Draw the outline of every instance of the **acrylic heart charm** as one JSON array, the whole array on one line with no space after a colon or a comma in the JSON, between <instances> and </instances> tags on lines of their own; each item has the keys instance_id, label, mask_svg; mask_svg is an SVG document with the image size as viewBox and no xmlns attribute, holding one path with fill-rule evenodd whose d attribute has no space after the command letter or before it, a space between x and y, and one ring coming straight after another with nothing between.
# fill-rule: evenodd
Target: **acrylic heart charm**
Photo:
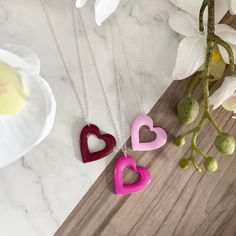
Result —
<instances>
[{"instance_id":1,"label":"acrylic heart charm","mask_svg":"<svg viewBox=\"0 0 236 236\"><path fill-rule=\"evenodd\" d=\"M137 117L136 117L132 125L131 133L131 137L132 149L135 151L147 151L157 149L163 146L167 141L167 134L165 130L159 127L153 127L153 122L152 118L147 115L141 115ZM151 132L154 132L156 136L155 140L150 142L140 142L139 133L142 126L147 126Z\"/></svg>"},{"instance_id":2,"label":"acrylic heart charm","mask_svg":"<svg viewBox=\"0 0 236 236\"><path fill-rule=\"evenodd\" d=\"M86 125L81 132L80 137L80 146L82 157L83 162L85 163L95 161L100 159L112 153L116 145L116 141L114 137L112 135L108 134L102 134L97 126L93 124L88 124L90 125ZM88 142L88 138L90 135L94 135L97 136L98 139L100 139L104 141L106 145L105 148L99 151L95 152L91 152L89 151Z\"/></svg>"},{"instance_id":3,"label":"acrylic heart charm","mask_svg":"<svg viewBox=\"0 0 236 236\"><path fill-rule=\"evenodd\" d=\"M130 156L121 156L116 163L115 167L114 176L114 186L115 194L119 195L123 195L130 194L140 191L144 189L150 184L151 180L151 173L145 168L136 166L136 162L134 158ZM128 168L139 174L139 179L136 183L128 184L124 183L123 178L123 169Z\"/></svg>"}]
</instances>

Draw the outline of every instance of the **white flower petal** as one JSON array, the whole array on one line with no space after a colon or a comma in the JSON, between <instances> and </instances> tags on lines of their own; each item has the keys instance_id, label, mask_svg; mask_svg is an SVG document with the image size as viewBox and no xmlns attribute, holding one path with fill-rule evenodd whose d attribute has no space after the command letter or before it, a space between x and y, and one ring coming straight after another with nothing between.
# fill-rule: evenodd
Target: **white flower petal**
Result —
<instances>
[{"instance_id":1,"label":"white flower petal","mask_svg":"<svg viewBox=\"0 0 236 236\"><path fill-rule=\"evenodd\" d=\"M215 26L215 30L217 35L222 38L222 39L228 43L235 45L236 45L236 30L229 26L225 24L219 24Z\"/></svg>"},{"instance_id":2,"label":"white flower petal","mask_svg":"<svg viewBox=\"0 0 236 236\"><path fill-rule=\"evenodd\" d=\"M43 79L41 79L40 84L41 82L41 86L44 91L45 98L47 101L47 112L48 110L47 118L44 129L41 134L36 144L34 145L36 145L43 141L49 134L53 126L53 124L55 119L56 111L56 102L54 96L50 87L48 83Z\"/></svg>"},{"instance_id":3,"label":"white flower petal","mask_svg":"<svg viewBox=\"0 0 236 236\"><path fill-rule=\"evenodd\" d=\"M234 94L224 101L222 105L223 108L228 111L235 112L236 110L236 93L234 93Z\"/></svg>"},{"instance_id":4,"label":"white flower petal","mask_svg":"<svg viewBox=\"0 0 236 236\"><path fill-rule=\"evenodd\" d=\"M27 89L30 97L28 102L22 111L13 116L4 117L0 117L0 128L1 132L0 141L0 168L14 161L24 155L37 143L43 139L51 126L47 122L52 122L53 114L51 114L50 108L48 104L51 99L53 104L52 94L48 99L49 92L48 88L44 86L41 78L36 76L25 74L26 75L22 78ZM47 132L46 131L46 126L48 127Z\"/></svg>"},{"instance_id":5,"label":"white flower petal","mask_svg":"<svg viewBox=\"0 0 236 236\"><path fill-rule=\"evenodd\" d=\"M199 34L198 25L198 21L190 15L189 14L182 11L176 11L174 14L170 15L169 20L169 24L172 29L178 33L185 36L195 36Z\"/></svg>"},{"instance_id":6,"label":"white flower petal","mask_svg":"<svg viewBox=\"0 0 236 236\"><path fill-rule=\"evenodd\" d=\"M173 78L176 80L180 80L185 78L191 75L195 72L201 67L204 62L205 58L205 37L185 37L180 43L179 47L178 47L176 63L173 73Z\"/></svg>"},{"instance_id":7,"label":"white flower petal","mask_svg":"<svg viewBox=\"0 0 236 236\"><path fill-rule=\"evenodd\" d=\"M95 7L95 13L96 23L100 26L105 19L115 11L119 4L120 0L96 0Z\"/></svg>"},{"instance_id":8,"label":"white flower petal","mask_svg":"<svg viewBox=\"0 0 236 236\"><path fill-rule=\"evenodd\" d=\"M14 68L20 69L21 70L26 71L32 74L34 74L33 70L27 62L18 56L10 52L3 49L0 49L0 61L1 61L5 63Z\"/></svg>"},{"instance_id":9,"label":"white flower petal","mask_svg":"<svg viewBox=\"0 0 236 236\"><path fill-rule=\"evenodd\" d=\"M33 71L34 73L39 74L40 70L40 61L39 56L30 49L22 46L11 44L7 44L3 46L2 49L6 50L16 55L26 61L29 65Z\"/></svg>"},{"instance_id":10,"label":"white flower petal","mask_svg":"<svg viewBox=\"0 0 236 236\"><path fill-rule=\"evenodd\" d=\"M76 7L79 8L83 7L87 1L88 0L77 0L76 3Z\"/></svg>"},{"instance_id":11,"label":"white flower petal","mask_svg":"<svg viewBox=\"0 0 236 236\"><path fill-rule=\"evenodd\" d=\"M215 14L216 23L219 23L220 21L225 15L228 11L228 6L227 1L223 0L215 0L216 11Z\"/></svg>"},{"instance_id":12,"label":"white flower petal","mask_svg":"<svg viewBox=\"0 0 236 236\"><path fill-rule=\"evenodd\" d=\"M198 18L199 12L202 2L202 0L170 0L170 2L179 8L187 12L196 18Z\"/></svg>"},{"instance_id":13,"label":"white flower petal","mask_svg":"<svg viewBox=\"0 0 236 236\"><path fill-rule=\"evenodd\" d=\"M213 105L213 109L215 109L222 105L224 101L233 95L236 89L236 77L226 77L224 80L223 84L221 86L218 90L214 92L214 94L209 97L209 104L212 105Z\"/></svg>"},{"instance_id":14,"label":"white flower petal","mask_svg":"<svg viewBox=\"0 0 236 236\"><path fill-rule=\"evenodd\" d=\"M234 0L228 0L229 7L231 14L234 14L232 15L236 14L236 1Z\"/></svg>"},{"instance_id":15,"label":"white flower petal","mask_svg":"<svg viewBox=\"0 0 236 236\"><path fill-rule=\"evenodd\" d=\"M187 12L193 16L198 20L200 8L202 4L203 0L170 0L171 3L183 10ZM216 8L216 22L218 22L221 20L228 10L228 6L226 1L224 0L215 0ZM206 18L205 16L205 20L206 22ZM233 1L235 0L231 0ZM205 15L206 17L206 14Z\"/></svg>"},{"instance_id":16,"label":"white flower petal","mask_svg":"<svg viewBox=\"0 0 236 236\"><path fill-rule=\"evenodd\" d=\"M219 46L219 48L221 55L223 59L226 64L229 64L229 57L228 52L225 50L226 49L221 46ZM236 63L236 46L234 45L230 45L232 50L233 50L235 63Z\"/></svg>"}]
</instances>

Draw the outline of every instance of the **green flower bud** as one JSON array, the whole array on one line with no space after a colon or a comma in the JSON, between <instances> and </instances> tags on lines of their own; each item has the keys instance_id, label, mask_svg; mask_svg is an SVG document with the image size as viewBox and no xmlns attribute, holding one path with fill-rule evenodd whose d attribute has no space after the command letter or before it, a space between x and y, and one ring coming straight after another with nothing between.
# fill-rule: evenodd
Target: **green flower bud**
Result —
<instances>
[{"instance_id":1,"label":"green flower bud","mask_svg":"<svg viewBox=\"0 0 236 236\"><path fill-rule=\"evenodd\" d=\"M215 145L217 149L217 150L226 155L232 155L234 153L235 149L235 141L234 137L226 133L222 133L218 135L215 140Z\"/></svg>"},{"instance_id":2,"label":"green flower bud","mask_svg":"<svg viewBox=\"0 0 236 236\"><path fill-rule=\"evenodd\" d=\"M212 157L207 157L204 161L203 166L204 164L205 169L210 172L215 172L218 168L218 163L216 159Z\"/></svg>"},{"instance_id":3,"label":"green flower bud","mask_svg":"<svg viewBox=\"0 0 236 236\"><path fill-rule=\"evenodd\" d=\"M187 97L182 98L178 104L177 107L177 113L179 118L181 122L181 123L185 124L189 124L193 122L197 117L199 112L199 105L197 101L189 96L185 96Z\"/></svg>"},{"instance_id":4,"label":"green flower bud","mask_svg":"<svg viewBox=\"0 0 236 236\"><path fill-rule=\"evenodd\" d=\"M176 137L175 141L175 145L178 147L182 147L185 143L185 137L182 137L181 135L177 137Z\"/></svg>"},{"instance_id":5,"label":"green flower bud","mask_svg":"<svg viewBox=\"0 0 236 236\"><path fill-rule=\"evenodd\" d=\"M181 159L183 160L180 160L179 164L180 168L185 170L188 169L189 165L189 161L185 159Z\"/></svg>"}]
</instances>

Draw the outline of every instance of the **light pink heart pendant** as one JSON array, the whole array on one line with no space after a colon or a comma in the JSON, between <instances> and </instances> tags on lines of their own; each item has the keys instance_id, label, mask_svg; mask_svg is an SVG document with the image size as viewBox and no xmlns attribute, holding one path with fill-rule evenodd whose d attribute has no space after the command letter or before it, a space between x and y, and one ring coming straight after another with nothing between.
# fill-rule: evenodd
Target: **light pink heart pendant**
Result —
<instances>
[{"instance_id":1,"label":"light pink heart pendant","mask_svg":"<svg viewBox=\"0 0 236 236\"><path fill-rule=\"evenodd\" d=\"M134 158L130 156L121 156L116 163L115 167L114 176L114 186L115 194L119 195L123 195L130 194L140 191L144 189L150 184L151 180L151 173L145 168L136 166L136 162ZM125 168L129 168L135 172L139 174L139 179L136 183L130 184L125 184L123 180L123 171Z\"/></svg>"},{"instance_id":2,"label":"light pink heart pendant","mask_svg":"<svg viewBox=\"0 0 236 236\"><path fill-rule=\"evenodd\" d=\"M136 117L132 125L131 133L131 137L132 149L135 151L147 151L157 149L163 146L167 141L167 134L165 130L159 127L153 127L153 122L152 118L147 115L141 115L137 117ZM147 126L150 130L156 134L156 138L154 141L141 143L140 140L139 136L140 128L144 126Z\"/></svg>"}]
</instances>

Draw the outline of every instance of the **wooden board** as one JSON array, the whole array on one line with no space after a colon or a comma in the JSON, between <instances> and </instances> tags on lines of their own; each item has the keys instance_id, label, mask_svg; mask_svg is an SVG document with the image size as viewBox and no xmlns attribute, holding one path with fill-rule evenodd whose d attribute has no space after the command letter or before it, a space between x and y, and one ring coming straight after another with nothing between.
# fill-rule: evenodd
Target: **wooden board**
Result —
<instances>
[{"instance_id":1,"label":"wooden board","mask_svg":"<svg viewBox=\"0 0 236 236\"><path fill-rule=\"evenodd\" d=\"M176 105L179 100L184 94L189 80L184 80L172 84L153 108L150 113L154 120L156 125L165 128L168 132L169 139L167 145L159 150L148 152L128 152L137 158L136 159L139 165L148 167L154 176L150 186L144 191L128 196L116 196L113 192L113 172L115 162L119 156L119 153L113 160L79 203L55 235L58 236L78 236L103 235L108 236L117 235L121 236L130 235L150 236L155 235L165 236L174 235L186 236L193 235L205 236L210 235L217 235L232 236L236 235L236 155L229 157L223 156L217 152L213 144L214 140L215 132L210 125L206 125L198 140L199 145L207 152L218 159L219 163L219 169L217 173L213 174L204 171L201 175L192 168L184 171L177 166L180 159L188 154L189 150L189 142L182 148L177 148L173 143L173 138L186 129L181 126L176 115ZM213 112L214 116L224 131L229 132L236 137L236 124L235 120L231 119L231 113L227 112L222 109ZM135 176L130 172L125 173L125 180L129 181L134 180ZM152 138L148 131L143 130L142 135L145 139ZM236 22L235 18L230 18L227 16L224 20L232 24ZM200 87L195 96L201 98ZM199 157L198 161L202 166L202 161Z\"/></svg>"}]
</instances>

